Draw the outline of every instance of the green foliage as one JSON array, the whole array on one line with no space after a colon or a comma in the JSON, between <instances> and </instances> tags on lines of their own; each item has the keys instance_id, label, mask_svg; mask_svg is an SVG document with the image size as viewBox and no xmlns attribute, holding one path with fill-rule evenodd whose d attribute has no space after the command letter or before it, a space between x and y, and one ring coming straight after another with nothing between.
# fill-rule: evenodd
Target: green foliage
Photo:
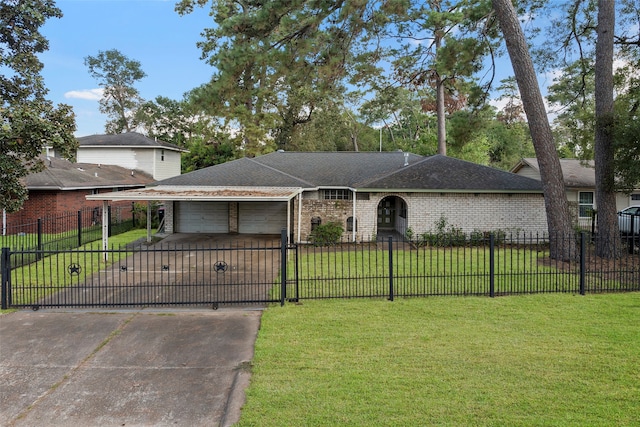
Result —
<instances>
[{"instance_id":1,"label":"green foliage","mask_svg":"<svg viewBox=\"0 0 640 427\"><path fill-rule=\"evenodd\" d=\"M134 203L133 212L136 227L138 228L147 229L147 203ZM151 201L150 205L151 209L151 227L156 229L159 225L159 219L158 210L160 203L156 201Z\"/></svg>"},{"instance_id":2,"label":"green foliage","mask_svg":"<svg viewBox=\"0 0 640 427\"><path fill-rule=\"evenodd\" d=\"M318 103L342 93L342 81L349 56L352 32L340 26L320 25L340 8L339 4L324 3L304 5L300 3L270 2L243 4L226 0L212 0L211 13L214 23L213 27L204 31L205 39L199 43L203 56L216 70L210 82L200 87L195 95L199 105L212 115L220 115L240 129L241 139L239 146L246 154L252 156L278 148L287 149L297 127L310 121ZM181 14L191 13L195 7L205 6L206 2L195 0L181 0L175 8Z\"/></svg>"},{"instance_id":3,"label":"green foliage","mask_svg":"<svg viewBox=\"0 0 640 427\"><path fill-rule=\"evenodd\" d=\"M460 228L456 227L449 223L444 215L441 216L434 224L435 230L423 233L418 237L418 245L439 246L447 247L452 246L460 246L466 244L466 237Z\"/></svg>"},{"instance_id":4,"label":"green foliage","mask_svg":"<svg viewBox=\"0 0 640 427\"><path fill-rule=\"evenodd\" d=\"M27 191L21 181L26 175L42 170L43 166L42 160L38 158L45 144L51 146L65 157L74 159L77 142L73 136L76 127L74 114L70 106L62 104L55 106L45 98L47 91L40 73L43 66L37 56L48 49L48 42L38 30L48 18L61 18L62 14L52 1L26 1L8 0L0 3L0 87L2 98L0 106L0 195L0 208L12 212L19 210L27 196Z\"/></svg>"},{"instance_id":5,"label":"green foliage","mask_svg":"<svg viewBox=\"0 0 640 427\"><path fill-rule=\"evenodd\" d=\"M614 144L616 168L617 188L622 191L629 192L640 187L640 76L640 50L636 50L635 54L628 57L627 65L618 70L615 79L617 85L628 89L616 98L615 107L616 120L614 131Z\"/></svg>"},{"instance_id":6,"label":"green foliage","mask_svg":"<svg viewBox=\"0 0 640 427\"><path fill-rule=\"evenodd\" d=\"M314 245L319 246L329 246L338 243L340 240L344 231L344 230L341 224L337 222L326 222L328 223L319 225L312 231L310 235L310 239Z\"/></svg>"},{"instance_id":7,"label":"green foliage","mask_svg":"<svg viewBox=\"0 0 640 427\"><path fill-rule=\"evenodd\" d=\"M434 230L420 234L416 242L418 246L451 247L469 245L474 246L485 245L489 244L490 235L494 235L494 241L496 244L504 242L506 236L506 232L500 229L489 231L485 231L476 229L467 235L461 228L449 224L445 216L443 214L434 224ZM413 235L413 229L410 234Z\"/></svg>"},{"instance_id":8,"label":"green foliage","mask_svg":"<svg viewBox=\"0 0 640 427\"><path fill-rule=\"evenodd\" d=\"M184 153L181 158L182 166L182 172L185 173L233 160L236 153L234 144L228 140L218 143L206 143L196 137L187 143L188 153Z\"/></svg>"},{"instance_id":9,"label":"green foliage","mask_svg":"<svg viewBox=\"0 0 640 427\"><path fill-rule=\"evenodd\" d=\"M87 56L84 61L89 70L90 75L97 80L99 85L104 89L103 97L100 101L100 111L110 117L105 126L106 133L114 134L134 131L138 125L136 111L142 106L143 101L134 85L138 81L146 76L139 61L131 60L116 49L98 52L97 56Z\"/></svg>"}]
</instances>

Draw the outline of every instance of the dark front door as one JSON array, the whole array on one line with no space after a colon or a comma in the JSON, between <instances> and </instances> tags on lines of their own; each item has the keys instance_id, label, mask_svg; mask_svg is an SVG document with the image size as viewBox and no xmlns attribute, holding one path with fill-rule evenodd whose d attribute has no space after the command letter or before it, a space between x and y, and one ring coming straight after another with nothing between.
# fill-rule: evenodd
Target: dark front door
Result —
<instances>
[{"instance_id":1,"label":"dark front door","mask_svg":"<svg viewBox=\"0 0 640 427\"><path fill-rule=\"evenodd\" d=\"M395 229L396 206L396 202L395 197L387 197L380 202L378 206L378 216L377 214L378 221L378 229L391 229L391 230Z\"/></svg>"}]
</instances>

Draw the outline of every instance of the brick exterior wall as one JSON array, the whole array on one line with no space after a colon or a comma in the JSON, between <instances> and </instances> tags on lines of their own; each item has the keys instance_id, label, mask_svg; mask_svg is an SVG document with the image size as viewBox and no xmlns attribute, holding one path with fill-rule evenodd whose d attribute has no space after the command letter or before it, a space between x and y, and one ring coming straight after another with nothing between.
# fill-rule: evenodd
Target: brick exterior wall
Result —
<instances>
[{"instance_id":1,"label":"brick exterior wall","mask_svg":"<svg viewBox=\"0 0 640 427\"><path fill-rule=\"evenodd\" d=\"M174 234L174 222L175 202L170 202L168 201L164 203L165 207L164 228L164 232L167 234Z\"/></svg>"},{"instance_id":2,"label":"brick exterior wall","mask_svg":"<svg viewBox=\"0 0 640 427\"><path fill-rule=\"evenodd\" d=\"M239 231L239 202L228 202L228 213L229 219L228 228L230 234L237 234Z\"/></svg>"},{"instance_id":3,"label":"brick exterior wall","mask_svg":"<svg viewBox=\"0 0 640 427\"><path fill-rule=\"evenodd\" d=\"M336 222L341 224L346 234L347 226L347 219L352 216L353 210L353 206L352 201L346 200L310 200L302 198L301 232L302 240L306 242L311 231L311 219L317 217L321 219L321 224L325 224L331 222ZM294 237L297 237L297 211L294 215ZM298 209L298 204L294 203L295 209Z\"/></svg>"},{"instance_id":4,"label":"brick exterior wall","mask_svg":"<svg viewBox=\"0 0 640 427\"><path fill-rule=\"evenodd\" d=\"M8 234L28 231L17 229L22 225L36 223L39 218L58 217L67 215L71 217L79 210L97 208L101 210L103 205L102 201L92 201L86 200L85 196L92 194L90 190L82 190L52 191L30 191L29 196L20 211L6 215L7 220L6 226ZM112 215L118 213L120 220L131 220L131 202L124 201L122 202L109 202L112 208ZM54 233L66 231L70 228L77 228L77 220L70 220L68 226L66 221L60 221L56 228L46 231ZM101 189L100 193L110 192L112 189Z\"/></svg>"},{"instance_id":5,"label":"brick exterior wall","mask_svg":"<svg viewBox=\"0 0 640 427\"><path fill-rule=\"evenodd\" d=\"M357 222L356 240L376 239L377 230L378 205L386 196L395 196L405 201L407 205L407 219L399 218L399 209L396 209L396 229L402 233L409 226L416 236L422 233L435 230L435 224L443 215L449 224L465 232L502 230L506 232L543 233L547 231L544 200L541 194L511 194L415 193L371 193L368 200L356 200ZM352 216L353 201L333 200L312 200L302 199L301 240L306 242L311 231L311 218L320 216L323 224L330 221L336 221L342 224L345 238L350 238L352 234L347 228L347 219ZM297 215L293 215L296 219L293 231L297 238Z\"/></svg>"}]
</instances>

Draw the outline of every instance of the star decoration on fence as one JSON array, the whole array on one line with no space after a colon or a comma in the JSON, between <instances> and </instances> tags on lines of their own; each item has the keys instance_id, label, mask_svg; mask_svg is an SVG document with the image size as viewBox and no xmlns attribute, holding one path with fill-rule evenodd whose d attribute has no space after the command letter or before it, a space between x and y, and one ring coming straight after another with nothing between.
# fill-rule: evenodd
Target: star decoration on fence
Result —
<instances>
[{"instance_id":1,"label":"star decoration on fence","mask_svg":"<svg viewBox=\"0 0 640 427\"><path fill-rule=\"evenodd\" d=\"M219 261L214 264L215 271L218 273L221 272L226 272L226 271L228 268L228 266L226 262L222 261Z\"/></svg>"},{"instance_id":2,"label":"star decoration on fence","mask_svg":"<svg viewBox=\"0 0 640 427\"><path fill-rule=\"evenodd\" d=\"M70 275L79 275L81 271L81 267L79 264L73 263L68 266L68 271Z\"/></svg>"}]
</instances>

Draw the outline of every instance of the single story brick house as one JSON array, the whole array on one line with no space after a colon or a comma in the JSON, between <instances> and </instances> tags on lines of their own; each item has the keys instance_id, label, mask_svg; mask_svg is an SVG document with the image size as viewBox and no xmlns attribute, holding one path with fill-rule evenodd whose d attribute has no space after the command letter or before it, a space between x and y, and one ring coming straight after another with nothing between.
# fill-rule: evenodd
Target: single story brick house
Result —
<instances>
[{"instance_id":1,"label":"single story brick house","mask_svg":"<svg viewBox=\"0 0 640 427\"><path fill-rule=\"evenodd\" d=\"M3 232L11 234L23 231L18 227L35 223L37 219L49 216L55 216L89 208L95 208L98 221L102 206L100 202L87 200L86 196L107 193L111 193L136 188L143 188L154 181L150 175L139 171L134 171L117 166L109 165L100 165L85 163L74 163L62 158L42 156L45 168L40 172L28 175L23 179L28 191L28 198L20 211L13 213L3 213L1 221ZM48 232L68 231L64 229L48 230ZM129 206L131 202L118 202ZM60 227L64 227L64 223L60 223ZM130 219L130 208L129 217L120 219Z\"/></svg>"},{"instance_id":2,"label":"single story brick house","mask_svg":"<svg viewBox=\"0 0 640 427\"><path fill-rule=\"evenodd\" d=\"M340 223L345 231L344 237L355 241L375 239L379 233L397 233L402 236L409 227L416 235L434 229L436 221L444 217L448 223L466 232L481 231L546 232L547 228L542 188L539 181L507 172L441 155L427 157L401 152L289 152L280 151L253 158L243 158L156 182L144 189L89 196L90 200L151 200L165 202L165 233L208 233L277 234L284 228L292 241L307 242L314 226L332 221Z\"/></svg>"}]
</instances>

